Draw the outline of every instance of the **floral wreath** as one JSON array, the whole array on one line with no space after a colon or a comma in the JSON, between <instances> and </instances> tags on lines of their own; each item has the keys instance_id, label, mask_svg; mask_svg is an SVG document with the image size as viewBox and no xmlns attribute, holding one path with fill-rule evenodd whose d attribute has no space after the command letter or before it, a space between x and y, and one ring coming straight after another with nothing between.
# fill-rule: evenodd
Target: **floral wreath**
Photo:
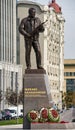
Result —
<instances>
[{"instance_id":1,"label":"floral wreath","mask_svg":"<svg viewBox=\"0 0 75 130\"><path fill-rule=\"evenodd\" d=\"M54 109L49 109L48 112L48 119L52 122L59 122L60 116L59 118L58 112Z\"/></svg>"},{"instance_id":2,"label":"floral wreath","mask_svg":"<svg viewBox=\"0 0 75 130\"><path fill-rule=\"evenodd\" d=\"M59 114L58 113L55 109L51 108L41 108L40 111L32 110L29 112L28 111L27 118L30 122L43 122L41 123L46 122L59 122L60 118Z\"/></svg>"},{"instance_id":3,"label":"floral wreath","mask_svg":"<svg viewBox=\"0 0 75 130\"><path fill-rule=\"evenodd\" d=\"M30 122L38 122L38 111L32 110L29 112L28 111L27 117Z\"/></svg>"}]
</instances>

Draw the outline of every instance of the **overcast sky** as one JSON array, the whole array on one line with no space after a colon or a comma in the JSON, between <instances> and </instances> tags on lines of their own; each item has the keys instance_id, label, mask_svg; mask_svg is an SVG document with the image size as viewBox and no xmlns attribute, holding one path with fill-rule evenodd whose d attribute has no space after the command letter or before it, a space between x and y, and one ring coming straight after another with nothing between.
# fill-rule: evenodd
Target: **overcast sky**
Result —
<instances>
[{"instance_id":1,"label":"overcast sky","mask_svg":"<svg viewBox=\"0 0 75 130\"><path fill-rule=\"evenodd\" d=\"M64 58L67 59L75 59L75 0L56 0L56 3L61 6L63 15L66 21L65 24L65 38L64 41L65 39L64 48ZM53 1L51 0L30 0L32 1L40 3L46 5L48 5L49 1Z\"/></svg>"}]
</instances>

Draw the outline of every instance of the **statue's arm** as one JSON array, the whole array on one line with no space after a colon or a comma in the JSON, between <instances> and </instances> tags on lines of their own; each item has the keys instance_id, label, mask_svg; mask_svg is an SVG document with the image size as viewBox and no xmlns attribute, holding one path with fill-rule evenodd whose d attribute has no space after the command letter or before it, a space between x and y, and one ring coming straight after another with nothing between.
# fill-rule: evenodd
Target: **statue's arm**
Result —
<instances>
[{"instance_id":1,"label":"statue's arm","mask_svg":"<svg viewBox=\"0 0 75 130\"><path fill-rule=\"evenodd\" d=\"M19 32L23 35L29 37L30 37L30 34L25 31L24 27L25 19L23 19L20 24L19 27Z\"/></svg>"},{"instance_id":2,"label":"statue's arm","mask_svg":"<svg viewBox=\"0 0 75 130\"><path fill-rule=\"evenodd\" d=\"M44 28L43 24L42 24L40 19L38 19L39 23L39 25L40 25L38 30L40 31L38 32L44 32L45 28Z\"/></svg>"}]
</instances>

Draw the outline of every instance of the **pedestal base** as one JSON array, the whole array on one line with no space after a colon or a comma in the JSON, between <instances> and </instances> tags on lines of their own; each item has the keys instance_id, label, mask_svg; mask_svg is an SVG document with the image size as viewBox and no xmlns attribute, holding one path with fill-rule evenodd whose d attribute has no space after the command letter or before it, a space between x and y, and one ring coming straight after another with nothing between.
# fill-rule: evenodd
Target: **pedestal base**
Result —
<instances>
[{"instance_id":1,"label":"pedestal base","mask_svg":"<svg viewBox=\"0 0 75 130\"><path fill-rule=\"evenodd\" d=\"M51 96L50 93L48 89L49 89L48 78L45 70L42 70L38 69L36 70L26 70L24 77L24 85L23 83L24 91L24 115L23 120L24 118L23 127L25 129L30 129L31 127L30 122L29 124L27 117L27 113L31 110L35 110L33 109L37 110L41 109L43 107L48 107L50 106L49 101L50 98L51 100Z\"/></svg>"},{"instance_id":2,"label":"pedestal base","mask_svg":"<svg viewBox=\"0 0 75 130\"><path fill-rule=\"evenodd\" d=\"M64 129L71 130L75 130L75 123L31 123L31 130L45 130L43 129L47 130L49 129L52 130L66 130Z\"/></svg>"}]
</instances>

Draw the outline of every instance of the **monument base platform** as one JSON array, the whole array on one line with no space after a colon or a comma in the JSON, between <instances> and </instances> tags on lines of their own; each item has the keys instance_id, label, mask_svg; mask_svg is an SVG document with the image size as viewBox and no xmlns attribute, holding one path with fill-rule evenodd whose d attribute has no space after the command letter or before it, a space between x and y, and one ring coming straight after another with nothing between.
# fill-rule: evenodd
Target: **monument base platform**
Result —
<instances>
[{"instance_id":1,"label":"monument base platform","mask_svg":"<svg viewBox=\"0 0 75 130\"><path fill-rule=\"evenodd\" d=\"M24 85L23 83L24 93L24 106L23 104L24 108L24 113L23 120L24 118L23 127L25 129L31 129L31 125L29 121L28 123L27 114L30 110L37 110L37 111L41 109L43 107L50 107L50 101L51 99L52 101L50 92L49 88L50 89L49 87L48 78L45 70L41 69L33 69L31 70L25 70L25 73L23 79L24 83L23 81Z\"/></svg>"},{"instance_id":2,"label":"monument base platform","mask_svg":"<svg viewBox=\"0 0 75 130\"><path fill-rule=\"evenodd\" d=\"M54 130L66 130L64 129L73 130L71 129L75 130L75 123L31 123L31 130L35 130L33 129L38 130L44 130L45 128L45 130L49 129Z\"/></svg>"}]
</instances>

